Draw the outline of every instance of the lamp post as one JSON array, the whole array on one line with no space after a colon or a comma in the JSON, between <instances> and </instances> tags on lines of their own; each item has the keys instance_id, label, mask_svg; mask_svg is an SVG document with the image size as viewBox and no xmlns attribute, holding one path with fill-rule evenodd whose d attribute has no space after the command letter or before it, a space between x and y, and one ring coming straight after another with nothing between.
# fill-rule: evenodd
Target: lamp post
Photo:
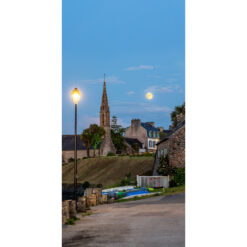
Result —
<instances>
[{"instance_id":1,"label":"lamp post","mask_svg":"<svg viewBox=\"0 0 247 247\"><path fill-rule=\"evenodd\" d=\"M76 205L76 211L77 209L77 105L80 99L80 93L78 89L76 87L72 92L72 98L75 105L75 142L74 159L74 198Z\"/></svg>"}]
</instances>

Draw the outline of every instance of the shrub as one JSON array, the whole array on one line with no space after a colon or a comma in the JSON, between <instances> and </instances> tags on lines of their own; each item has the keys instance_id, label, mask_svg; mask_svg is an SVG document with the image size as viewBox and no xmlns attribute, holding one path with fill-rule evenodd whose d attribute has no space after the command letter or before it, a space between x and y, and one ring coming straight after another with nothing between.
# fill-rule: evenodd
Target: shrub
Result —
<instances>
[{"instance_id":1,"label":"shrub","mask_svg":"<svg viewBox=\"0 0 247 247\"><path fill-rule=\"evenodd\" d=\"M87 181L85 181L82 185L83 188L85 189L90 187L90 183Z\"/></svg>"},{"instance_id":2,"label":"shrub","mask_svg":"<svg viewBox=\"0 0 247 247\"><path fill-rule=\"evenodd\" d=\"M112 152L108 152L107 155L108 156L114 156L116 155Z\"/></svg>"},{"instance_id":3,"label":"shrub","mask_svg":"<svg viewBox=\"0 0 247 247\"><path fill-rule=\"evenodd\" d=\"M73 159L72 157L68 159L68 162L74 162L74 157Z\"/></svg>"},{"instance_id":4,"label":"shrub","mask_svg":"<svg viewBox=\"0 0 247 247\"><path fill-rule=\"evenodd\" d=\"M124 180L123 178L120 182L120 186L130 185L131 183L131 173L130 172L126 174Z\"/></svg>"},{"instance_id":5,"label":"shrub","mask_svg":"<svg viewBox=\"0 0 247 247\"><path fill-rule=\"evenodd\" d=\"M155 155L152 153L147 152L142 155L145 157L151 157Z\"/></svg>"},{"instance_id":6,"label":"shrub","mask_svg":"<svg viewBox=\"0 0 247 247\"><path fill-rule=\"evenodd\" d=\"M176 173L174 175L174 181L175 181L177 185L184 185L185 183L185 168L183 167L181 168L177 168Z\"/></svg>"},{"instance_id":7,"label":"shrub","mask_svg":"<svg viewBox=\"0 0 247 247\"><path fill-rule=\"evenodd\" d=\"M70 219L73 219L75 221L79 220L81 219L77 217L75 216Z\"/></svg>"},{"instance_id":8,"label":"shrub","mask_svg":"<svg viewBox=\"0 0 247 247\"><path fill-rule=\"evenodd\" d=\"M75 225L75 220L73 218L69 218L66 222L65 224L68 225Z\"/></svg>"},{"instance_id":9,"label":"shrub","mask_svg":"<svg viewBox=\"0 0 247 247\"><path fill-rule=\"evenodd\" d=\"M169 187L176 187L177 185L177 184L174 179L173 179L169 181Z\"/></svg>"},{"instance_id":10,"label":"shrub","mask_svg":"<svg viewBox=\"0 0 247 247\"><path fill-rule=\"evenodd\" d=\"M173 175L176 173L176 168L172 166L171 165L169 159L169 154L166 154L165 158L162 154L161 157L159 159L159 165L157 171L160 175L164 176Z\"/></svg>"}]
</instances>

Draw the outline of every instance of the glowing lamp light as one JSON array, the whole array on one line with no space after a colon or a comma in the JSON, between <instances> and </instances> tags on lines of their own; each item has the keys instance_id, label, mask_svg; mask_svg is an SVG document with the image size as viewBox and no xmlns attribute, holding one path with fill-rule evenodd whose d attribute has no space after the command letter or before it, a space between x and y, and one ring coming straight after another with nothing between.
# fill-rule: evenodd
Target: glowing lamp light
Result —
<instances>
[{"instance_id":1,"label":"glowing lamp light","mask_svg":"<svg viewBox=\"0 0 247 247\"><path fill-rule=\"evenodd\" d=\"M74 104L78 104L78 103L80 99L80 93L78 89L76 87L72 92L72 97Z\"/></svg>"},{"instance_id":2,"label":"glowing lamp light","mask_svg":"<svg viewBox=\"0 0 247 247\"><path fill-rule=\"evenodd\" d=\"M153 98L153 94L150 92L149 91L146 95L146 97L149 101L150 100Z\"/></svg>"}]
</instances>

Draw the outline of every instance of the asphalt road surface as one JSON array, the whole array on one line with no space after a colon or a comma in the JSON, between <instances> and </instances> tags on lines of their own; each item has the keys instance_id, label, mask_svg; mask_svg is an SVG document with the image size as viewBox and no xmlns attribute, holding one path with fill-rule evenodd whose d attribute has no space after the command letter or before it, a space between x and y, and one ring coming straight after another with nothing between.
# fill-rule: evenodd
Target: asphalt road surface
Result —
<instances>
[{"instance_id":1,"label":"asphalt road surface","mask_svg":"<svg viewBox=\"0 0 247 247\"><path fill-rule=\"evenodd\" d=\"M93 213L91 216L81 217L79 213L78 215L81 219L74 225L63 226L63 247L96 247L101 246L118 247L154 247L158 246L171 247L185 247L185 195L183 193L169 196L158 196L137 201L100 205L92 208Z\"/></svg>"}]
</instances>

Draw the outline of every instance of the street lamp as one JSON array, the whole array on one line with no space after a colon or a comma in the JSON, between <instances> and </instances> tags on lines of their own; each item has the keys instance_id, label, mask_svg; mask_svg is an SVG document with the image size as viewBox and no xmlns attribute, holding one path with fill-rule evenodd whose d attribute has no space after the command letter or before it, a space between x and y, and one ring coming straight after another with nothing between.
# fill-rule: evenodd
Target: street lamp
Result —
<instances>
[{"instance_id":1,"label":"street lamp","mask_svg":"<svg viewBox=\"0 0 247 247\"><path fill-rule=\"evenodd\" d=\"M75 142L74 159L74 198L76 205L76 211L77 209L77 105L80 99L80 93L78 89L76 87L72 92L72 98L75 105Z\"/></svg>"}]
</instances>

